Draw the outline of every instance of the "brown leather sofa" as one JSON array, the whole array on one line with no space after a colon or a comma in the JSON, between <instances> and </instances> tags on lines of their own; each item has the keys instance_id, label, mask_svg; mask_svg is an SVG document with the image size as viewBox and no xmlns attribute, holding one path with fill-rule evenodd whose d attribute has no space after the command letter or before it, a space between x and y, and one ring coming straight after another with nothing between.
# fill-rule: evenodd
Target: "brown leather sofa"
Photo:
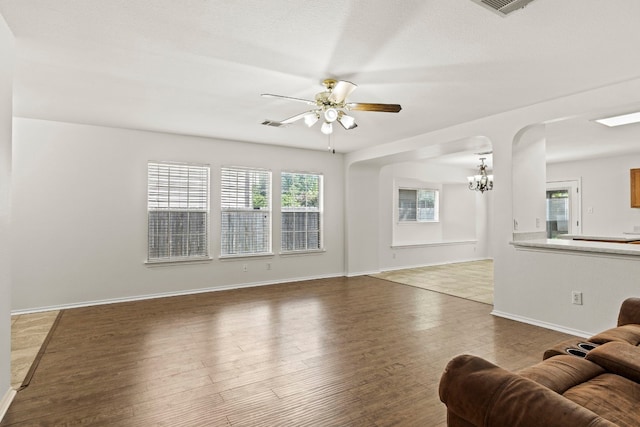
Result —
<instances>
[{"instance_id":1,"label":"brown leather sofa","mask_svg":"<svg viewBox=\"0 0 640 427\"><path fill-rule=\"evenodd\" d=\"M553 427L582 426L595 427L608 426L639 427L640 420L640 298L630 298L623 302L618 319L618 326L596 335L587 340L574 340L565 342L545 352L542 362L515 373L501 368L481 358L470 355L457 356L448 363L440 382L440 398L447 407L447 419L449 427Z\"/></svg>"}]
</instances>

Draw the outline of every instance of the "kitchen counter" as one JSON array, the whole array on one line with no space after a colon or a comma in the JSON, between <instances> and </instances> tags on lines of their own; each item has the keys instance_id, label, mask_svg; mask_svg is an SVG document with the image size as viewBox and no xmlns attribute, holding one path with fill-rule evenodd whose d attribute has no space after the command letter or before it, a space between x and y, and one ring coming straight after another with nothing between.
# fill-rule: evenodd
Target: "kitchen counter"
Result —
<instances>
[{"instance_id":1,"label":"kitchen counter","mask_svg":"<svg viewBox=\"0 0 640 427\"><path fill-rule=\"evenodd\" d=\"M640 235L636 234L607 235L579 235L566 234L562 235L558 235L557 238L559 239L579 241L586 241L609 242L627 243L636 242L640 242Z\"/></svg>"},{"instance_id":2,"label":"kitchen counter","mask_svg":"<svg viewBox=\"0 0 640 427\"><path fill-rule=\"evenodd\" d=\"M555 251L578 252L608 255L640 256L640 244L627 244L623 241L613 241L610 239L606 241L598 240L585 240L562 238L564 239L540 239L516 241L510 243L517 249L546 250ZM604 236L608 238L612 236Z\"/></svg>"}]
</instances>

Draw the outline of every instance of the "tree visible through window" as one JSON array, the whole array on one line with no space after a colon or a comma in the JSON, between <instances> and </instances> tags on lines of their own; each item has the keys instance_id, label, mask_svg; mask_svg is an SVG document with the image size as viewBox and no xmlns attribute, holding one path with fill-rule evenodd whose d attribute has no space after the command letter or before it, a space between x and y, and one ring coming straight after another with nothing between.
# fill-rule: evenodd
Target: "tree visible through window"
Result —
<instances>
[{"instance_id":1,"label":"tree visible through window","mask_svg":"<svg viewBox=\"0 0 640 427\"><path fill-rule=\"evenodd\" d=\"M399 189L398 196L398 218L400 222L435 222L439 220L439 195L437 190L425 189Z\"/></svg>"},{"instance_id":2,"label":"tree visible through window","mask_svg":"<svg viewBox=\"0 0 640 427\"><path fill-rule=\"evenodd\" d=\"M322 176L317 174L310 174L282 172L281 177L281 248L282 252L317 250L322 249L321 228L321 204Z\"/></svg>"},{"instance_id":3,"label":"tree visible through window","mask_svg":"<svg viewBox=\"0 0 640 427\"><path fill-rule=\"evenodd\" d=\"M242 255L265 254L271 252L271 172L264 170L223 167L222 171L221 184L221 255Z\"/></svg>"},{"instance_id":4,"label":"tree visible through window","mask_svg":"<svg viewBox=\"0 0 640 427\"><path fill-rule=\"evenodd\" d=\"M148 162L148 261L157 261L185 260L208 257L209 180L209 167L205 165L200 166L174 163L166 163Z\"/></svg>"}]
</instances>

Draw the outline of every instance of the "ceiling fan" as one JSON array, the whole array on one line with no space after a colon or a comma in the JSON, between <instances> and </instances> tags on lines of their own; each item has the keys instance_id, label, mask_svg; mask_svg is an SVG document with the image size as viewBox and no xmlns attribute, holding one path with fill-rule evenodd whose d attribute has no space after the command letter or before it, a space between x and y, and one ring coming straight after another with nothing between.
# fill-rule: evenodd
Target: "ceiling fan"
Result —
<instances>
[{"instance_id":1,"label":"ceiling fan","mask_svg":"<svg viewBox=\"0 0 640 427\"><path fill-rule=\"evenodd\" d=\"M333 131L333 123L338 122L346 130L354 129L357 125L354 117L346 114L350 111L366 111L398 113L401 109L401 105L397 104L363 103L354 103L346 102L346 98L356 89L357 85L348 81L331 79L325 79L323 83L325 90L316 94L315 100L311 100L272 94L261 94L261 96L290 100L304 103L314 108L281 121L269 120L262 121L263 125L278 127L287 125L302 119L309 128L322 118L323 122L321 132L329 136Z\"/></svg>"}]
</instances>

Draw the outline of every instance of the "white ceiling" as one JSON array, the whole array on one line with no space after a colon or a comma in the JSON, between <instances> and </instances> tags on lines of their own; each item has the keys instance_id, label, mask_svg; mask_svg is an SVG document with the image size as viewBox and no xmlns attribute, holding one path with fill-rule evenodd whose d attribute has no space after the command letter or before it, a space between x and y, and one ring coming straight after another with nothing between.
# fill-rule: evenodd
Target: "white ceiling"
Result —
<instances>
[{"instance_id":1,"label":"white ceiling","mask_svg":"<svg viewBox=\"0 0 640 427\"><path fill-rule=\"evenodd\" d=\"M439 128L640 76L640 0L539 0L504 18L468 0L329 0L319 1L269 0L0 0L0 11L16 37L17 53L14 112L18 116L186 134L322 150L328 144L317 123L311 130L299 122L283 129L260 125L264 119L281 120L307 109L304 104L260 97L265 92L310 99L322 89L320 82L327 77L350 80L360 86L348 99L353 102L400 103L404 109L399 113L353 112L360 127L350 131L337 129L332 138L337 151L348 152L429 132ZM584 130L576 131L581 142L592 134L606 131L583 119Z\"/></svg>"}]
</instances>

